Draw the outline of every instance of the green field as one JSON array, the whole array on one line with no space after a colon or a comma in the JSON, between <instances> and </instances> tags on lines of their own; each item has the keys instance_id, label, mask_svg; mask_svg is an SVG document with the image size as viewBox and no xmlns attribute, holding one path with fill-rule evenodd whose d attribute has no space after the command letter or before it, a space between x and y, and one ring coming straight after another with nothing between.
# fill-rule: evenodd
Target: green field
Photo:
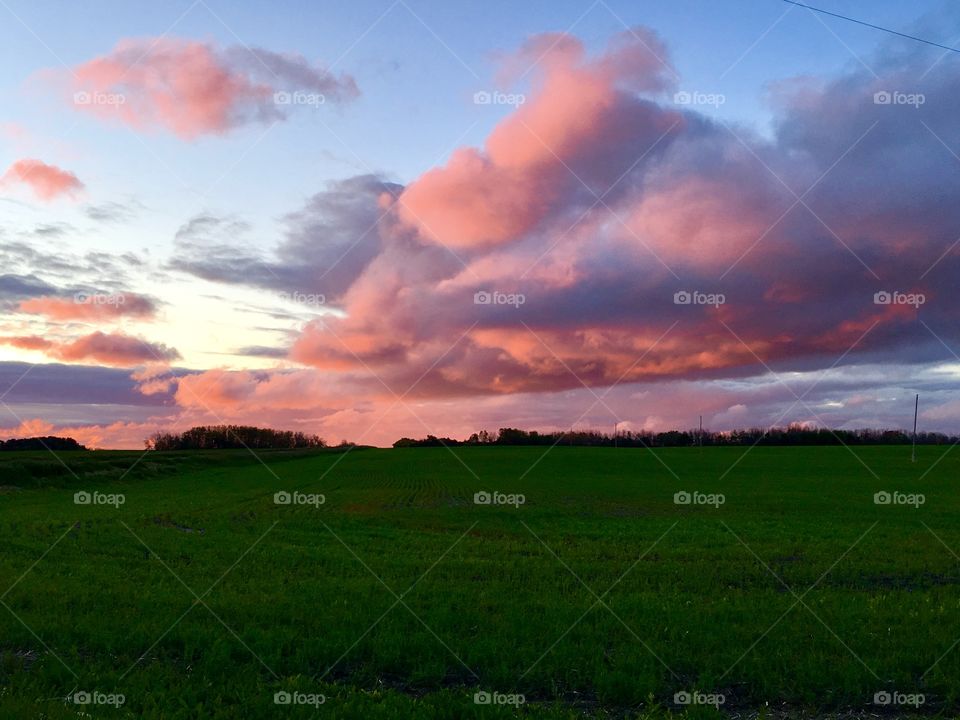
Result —
<instances>
[{"instance_id":1,"label":"green field","mask_svg":"<svg viewBox=\"0 0 960 720\"><path fill-rule=\"evenodd\" d=\"M954 716L960 705L960 453L922 446L913 465L908 447L637 449L463 447L418 449L248 453L60 453L65 466L49 454L9 453L0 456L0 718L531 717L778 717ZM922 505L875 504L878 491L923 494ZM525 496L515 505L475 504L475 492ZM675 504L675 492L698 492L716 504ZM75 493L86 491L101 501L123 500L123 505L75 504ZM523 705L475 703L475 693L497 693L496 702L524 699ZM75 692L97 693L95 705L63 701ZM676 704L675 693L699 692L698 704ZM297 493L298 504L276 504L279 491ZM875 705L877 692L896 693L894 705ZM299 693L291 705L275 704L277 692ZM705 695L724 696L718 711Z\"/></svg>"}]
</instances>

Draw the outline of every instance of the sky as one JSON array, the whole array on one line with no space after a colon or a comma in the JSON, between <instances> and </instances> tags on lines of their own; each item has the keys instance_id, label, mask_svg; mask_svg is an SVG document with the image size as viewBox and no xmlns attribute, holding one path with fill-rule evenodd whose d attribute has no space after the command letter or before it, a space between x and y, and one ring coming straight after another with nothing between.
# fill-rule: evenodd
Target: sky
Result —
<instances>
[{"instance_id":1,"label":"sky","mask_svg":"<svg viewBox=\"0 0 960 720\"><path fill-rule=\"evenodd\" d=\"M776 0L619 2L261 2L76 3L1 1L0 148L0 438L67 434L93 447L142 447L149 434L204 424L257 424L316 433L328 440L387 445L402 436L453 436L510 426L532 429L658 430L704 426L716 431L793 423L839 428L910 427L915 393L920 393L920 429L960 433L960 315L954 297L960 263L960 54ZM948 2L817 0L815 7L951 47L960 47L960 9Z\"/></svg>"}]
</instances>

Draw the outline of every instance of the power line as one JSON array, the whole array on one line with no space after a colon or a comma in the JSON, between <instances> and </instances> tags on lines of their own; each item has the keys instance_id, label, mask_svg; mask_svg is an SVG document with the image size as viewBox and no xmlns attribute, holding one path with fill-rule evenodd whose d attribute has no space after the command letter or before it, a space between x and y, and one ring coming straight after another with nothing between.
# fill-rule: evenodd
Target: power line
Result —
<instances>
[{"instance_id":1,"label":"power line","mask_svg":"<svg viewBox=\"0 0 960 720\"><path fill-rule=\"evenodd\" d=\"M944 45L915 36L893 30L840 14L818 8L793 0L782 0L783 2L827 15L891 34L905 38L950 51L960 53L960 49Z\"/></svg>"}]
</instances>

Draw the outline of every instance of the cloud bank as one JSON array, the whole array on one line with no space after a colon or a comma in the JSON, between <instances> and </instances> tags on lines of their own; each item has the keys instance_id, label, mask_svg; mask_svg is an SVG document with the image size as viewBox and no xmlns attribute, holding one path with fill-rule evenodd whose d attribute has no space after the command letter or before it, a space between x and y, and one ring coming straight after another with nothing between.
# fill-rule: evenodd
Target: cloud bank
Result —
<instances>
[{"instance_id":1,"label":"cloud bank","mask_svg":"<svg viewBox=\"0 0 960 720\"><path fill-rule=\"evenodd\" d=\"M342 314L312 321L292 348L292 359L328 372L345 373L400 393L416 382L417 397L444 397L545 391L677 378L738 377L764 366L807 367L881 357L892 362L923 362L946 355L941 341L957 340L957 312L948 299L958 266L960 203L956 202L956 158L942 146L960 147L960 132L951 111L960 80L949 64L929 68L927 54L903 55L878 78L860 69L836 79L779 88L776 132L770 139L674 102L667 50L652 31L639 28L615 38L604 53L590 58L575 37L550 35L533 38L518 55L541 57L531 97L496 126L482 149L460 148L445 166L429 170L395 196L381 197L392 213L380 226L382 248L342 294ZM885 104L878 92L923 93L923 105Z\"/></svg>"},{"instance_id":2,"label":"cloud bank","mask_svg":"<svg viewBox=\"0 0 960 720\"><path fill-rule=\"evenodd\" d=\"M808 377L867 367L895 368L901 377L956 358L960 313L952 299L960 261L960 187L955 182L960 134L955 111L960 79L951 58L936 64L925 50L886 52L871 72L859 65L836 77L791 79L771 88L777 116L767 136L687 101L699 95L676 78L665 43L649 28L633 28L593 55L571 34L533 36L507 62L512 67L534 66L528 101L503 117L480 147L464 147L403 186L369 174L333 183L283 219L283 238L271 253L239 249L233 240L248 229L241 218L203 214L181 226L171 268L212 281L324 298L289 350L294 368L206 372L142 379L143 392L171 393L183 421L249 420L358 437L380 424L367 440L405 433L458 433L509 418L512 425L566 427L597 400L593 392L619 389L602 413L638 416L636 426L660 429L701 412L731 426L776 419L770 408L793 399L757 379L769 370ZM273 113L271 82L255 83L249 68L225 51L178 41L154 64L193 110L175 105L131 64L132 90L143 97L118 115L129 124L161 126L187 139L263 119ZM903 382L874 377L870 386L840 375L784 420L887 423L897 415L865 397L871 387L905 393ZM131 52L120 48L91 74L103 92L120 85ZM197 77L221 80L225 91L204 107L189 81L179 85L181 62L198 68ZM945 401L928 418L957 417ZM278 61L274 71L312 83ZM924 382L938 393L951 381L927 378Z\"/></svg>"}]
</instances>

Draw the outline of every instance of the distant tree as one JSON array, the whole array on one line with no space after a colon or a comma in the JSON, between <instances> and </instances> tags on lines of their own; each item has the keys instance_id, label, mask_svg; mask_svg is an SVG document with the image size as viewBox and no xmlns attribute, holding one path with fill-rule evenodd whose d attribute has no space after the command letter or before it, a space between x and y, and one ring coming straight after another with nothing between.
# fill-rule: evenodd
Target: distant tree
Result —
<instances>
[{"instance_id":1,"label":"distant tree","mask_svg":"<svg viewBox=\"0 0 960 720\"><path fill-rule=\"evenodd\" d=\"M305 434L301 432L285 431L247 426L225 425L198 426L179 433L166 433L158 432L146 439L146 448L152 450L225 449L292 449L326 447L325 442L318 436Z\"/></svg>"},{"instance_id":2,"label":"distant tree","mask_svg":"<svg viewBox=\"0 0 960 720\"><path fill-rule=\"evenodd\" d=\"M0 451L44 450L61 451L84 451L88 449L72 438L64 437L44 436L0 441Z\"/></svg>"},{"instance_id":3,"label":"distant tree","mask_svg":"<svg viewBox=\"0 0 960 720\"><path fill-rule=\"evenodd\" d=\"M427 435L425 439L416 440L408 438L402 438L393 444L393 448L414 447L429 447L456 446L466 444L450 438L438 438L433 435Z\"/></svg>"},{"instance_id":4,"label":"distant tree","mask_svg":"<svg viewBox=\"0 0 960 720\"><path fill-rule=\"evenodd\" d=\"M489 444L496 442L496 437L486 430L481 430L480 432L471 434L465 443L470 445Z\"/></svg>"},{"instance_id":5,"label":"distant tree","mask_svg":"<svg viewBox=\"0 0 960 720\"><path fill-rule=\"evenodd\" d=\"M497 440L497 444L504 445L526 445L530 439L530 434L522 430L514 428L500 428Z\"/></svg>"}]
</instances>

